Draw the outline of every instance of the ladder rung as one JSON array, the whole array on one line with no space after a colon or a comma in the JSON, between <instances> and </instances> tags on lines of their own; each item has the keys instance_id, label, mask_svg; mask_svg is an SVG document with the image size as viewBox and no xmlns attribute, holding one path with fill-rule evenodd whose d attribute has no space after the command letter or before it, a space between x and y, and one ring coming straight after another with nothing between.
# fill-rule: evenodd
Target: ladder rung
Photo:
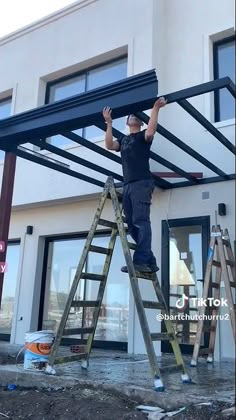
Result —
<instances>
[{"instance_id":1,"label":"ladder rung","mask_svg":"<svg viewBox=\"0 0 236 420\"><path fill-rule=\"evenodd\" d=\"M180 313L182 313L182 311L180 310L178 310L178 308L174 306L170 306L170 309L175 310ZM193 307L195 308L189 307L189 309L188 307L189 311L198 311L198 308Z\"/></svg>"},{"instance_id":2,"label":"ladder rung","mask_svg":"<svg viewBox=\"0 0 236 420\"><path fill-rule=\"evenodd\" d=\"M73 301L71 305L73 307L90 307L90 308L99 306L99 301L86 301L76 300L78 301Z\"/></svg>"},{"instance_id":3,"label":"ladder rung","mask_svg":"<svg viewBox=\"0 0 236 420\"><path fill-rule=\"evenodd\" d=\"M151 333L151 337L152 341L161 341L159 340L166 341L172 341L174 340L174 336L172 334L166 333Z\"/></svg>"},{"instance_id":4,"label":"ladder rung","mask_svg":"<svg viewBox=\"0 0 236 420\"><path fill-rule=\"evenodd\" d=\"M199 354L202 355L208 355L209 351L209 349L207 348L202 348L199 350Z\"/></svg>"},{"instance_id":5,"label":"ladder rung","mask_svg":"<svg viewBox=\"0 0 236 420\"><path fill-rule=\"evenodd\" d=\"M89 334L93 332L94 330L94 328L92 327L83 327L81 328L75 328L65 329L63 333L63 336L72 335Z\"/></svg>"},{"instance_id":6,"label":"ladder rung","mask_svg":"<svg viewBox=\"0 0 236 420\"><path fill-rule=\"evenodd\" d=\"M170 293L170 297L181 297L184 295L180 294ZM195 298L198 296L194 295L188 295L189 298Z\"/></svg>"},{"instance_id":7,"label":"ladder rung","mask_svg":"<svg viewBox=\"0 0 236 420\"><path fill-rule=\"evenodd\" d=\"M129 248L135 250L137 246L135 243L128 242L128 244Z\"/></svg>"},{"instance_id":8,"label":"ladder rung","mask_svg":"<svg viewBox=\"0 0 236 420\"><path fill-rule=\"evenodd\" d=\"M162 373L172 373L176 372L183 371L183 365L179 365L175 364L177 365L172 365L160 367L161 374Z\"/></svg>"},{"instance_id":9,"label":"ladder rung","mask_svg":"<svg viewBox=\"0 0 236 420\"><path fill-rule=\"evenodd\" d=\"M163 304L162 304L159 302L149 301L145 301L144 299L143 303L143 307L147 309L165 309Z\"/></svg>"},{"instance_id":10,"label":"ladder rung","mask_svg":"<svg viewBox=\"0 0 236 420\"><path fill-rule=\"evenodd\" d=\"M214 282L210 282L210 287L214 288L219 289L220 285L219 284Z\"/></svg>"},{"instance_id":11,"label":"ladder rung","mask_svg":"<svg viewBox=\"0 0 236 420\"><path fill-rule=\"evenodd\" d=\"M219 261L213 260L212 263L213 266L221 267L221 263Z\"/></svg>"},{"instance_id":12,"label":"ladder rung","mask_svg":"<svg viewBox=\"0 0 236 420\"><path fill-rule=\"evenodd\" d=\"M81 359L84 359L87 355L87 353L78 353L80 354L64 356L61 357L57 357L54 362L56 364L66 363L68 362L77 361Z\"/></svg>"},{"instance_id":13,"label":"ladder rung","mask_svg":"<svg viewBox=\"0 0 236 420\"><path fill-rule=\"evenodd\" d=\"M116 228L117 228L117 223L103 219L99 219L98 224L102 226L108 227L113 229Z\"/></svg>"},{"instance_id":14,"label":"ladder rung","mask_svg":"<svg viewBox=\"0 0 236 420\"><path fill-rule=\"evenodd\" d=\"M156 279L156 274L154 273L150 273L138 272L136 271L135 273L137 278L140 278L148 280L155 281Z\"/></svg>"},{"instance_id":15,"label":"ladder rung","mask_svg":"<svg viewBox=\"0 0 236 420\"><path fill-rule=\"evenodd\" d=\"M228 260L226 260L226 264L232 267L234 267L235 264L234 261Z\"/></svg>"},{"instance_id":16,"label":"ladder rung","mask_svg":"<svg viewBox=\"0 0 236 420\"><path fill-rule=\"evenodd\" d=\"M210 325L208 326L209 325L204 325L203 328L203 332L215 332L216 331L216 327Z\"/></svg>"},{"instance_id":17,"label":"ladder rung","mask_svg":"<svg viewBox=\"0 0 236 420\"><path fill-rule=\"evenodd\" d=\"M104 281L106 277L105 276L105 275L98 274L92 273L82 273L81 276L81 278L91 280L100 281Z\"/></svg>"},{"instance_id":18,"label":"ladder rung","mask_svg":"<svg viewBox=\"0 0 236 420\"><path fill-rule=\"evenodd\" d=\"M91 246L90 244L89 251L92 252L103 254L109 255L111 253L111 249L103 247L92 245Z\"/></svg>"},{"instance_id":19,"label":"ladder rung","mask_svg":"<svg viewBox=\"0 0 236 420\"><path fill-rule=\"evenodd\" d=\"M119 202L122 202L122 194L121 193L116 191L116 194ZM109 192L107 196L110 200L111 198L111 196Z\"/></svg>"}]
</instances>

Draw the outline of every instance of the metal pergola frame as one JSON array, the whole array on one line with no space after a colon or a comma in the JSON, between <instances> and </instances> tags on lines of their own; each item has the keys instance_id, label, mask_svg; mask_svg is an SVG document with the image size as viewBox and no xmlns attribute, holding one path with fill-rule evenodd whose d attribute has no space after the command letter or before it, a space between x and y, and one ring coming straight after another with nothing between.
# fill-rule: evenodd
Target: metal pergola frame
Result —
<instances>
[{"instance_id":1,"label":"metal pergola frame","mask_svg":"<svg viewBox=\"0 0 236 420\"><path fill-rule=\"evenodd\" d=\"M123 177L119 174L82 158L49 143L44 139L58 134L116 163L121 164L121 158L73 132L75 130L93 125L105 131L106 127L101 110L108 105L112 108L112 117L116 119L132 113L138 116L143 122L148 123L149 117L143 112L152 107L158 93L158 83L154 69L87 92L79 95L12 116L0 121L0 150L6 151L5 156L0 205L0 239L7 243L8 237L16 162L16 156L22 158L103 188L105 182L70 169L69 165L47 157L22 145L29 143L34 146L44 149L62 158L91 169L106 176L113 175L117 187L122 185ZM235 174L228 174L219 168L158 123L157 132L188 155L215 173L214 177L199 178L181 168L176 164L151 151L150 158L172 171L186 180L178 182L170 182L160 176L153 174L155 185L163 189L177 188L235 179ZM236 97L235 85L229 77L225 77L165 95L168 104L176 102L180 106L208 131L228 150L235 155L236 147L186 99L226 88L232 96ZM4 273L0 273L0 305L1 301ZM113 135L117 138L123 134L113 127ZM2 260L6 255L6 250L2 255Z\"/></svg>"}]
</instances>

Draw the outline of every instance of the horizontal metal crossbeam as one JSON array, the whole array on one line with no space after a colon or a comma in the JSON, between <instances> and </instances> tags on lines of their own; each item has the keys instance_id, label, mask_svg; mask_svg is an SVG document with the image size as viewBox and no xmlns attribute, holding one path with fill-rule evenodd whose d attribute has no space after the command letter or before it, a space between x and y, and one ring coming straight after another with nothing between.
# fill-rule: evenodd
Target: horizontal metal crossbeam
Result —
<instances>
[{"instance_id":1,"label":"horizontal metal crossbeam","mask_svg":"<svg viewBox=\"0 0 236 420\"><path fill-rule=\"evenodd\" d=\"M227 179L227 174L221 170L215 165L205 158L199 153L197 152L169 131L159 124L158 124L157 128L157 132L174 144L189 155L220 176L226 177L224 178ZM149 118L144 112L136 113L136 115L143 121L147 124L148 124Z\"/></svg>"},{"instance_id":2,"label":"horizontal metal crossbeam","mask_svg":"<svg viewBox=\"0 0 236 420\"><path fill-rule=\"evenodd\" d=\"M68 152L48 143L44 142L43 144L43 148L66 159L70 160L80 165L84 166L93 170L99 173L101 173L107 176L111 176L114 178L118 180L123 181L123 176L116 174L116 173L93 163L81 158L78 156ZM40 147L42 146L42 142L34 140L34 144Z\"/></svg>"},{"instance_id":3,"label":"horizontal metal crossbeam","mask_svg":"<svg viewBox=\"0 0 236 420\"><path fill-rule=\"evenodd\" d=\"M158 88L158 84L155 71L151 70L141 74L124 79L118 82L101 87L76 96L34 109L8 118L0 121L0 149L7 150L14 145L30 142L35 138L44 138L65 132L93 125L95 121L103 120L102 110L108 103L114 109L113 114L114 118L118 118L123 116L130 112L136 112L151 107L157 95Z\"/></svg>"},{"instance_id":4,"label":"horizontal metal crossbeam","mask_svg":"<svg viewBox=\"0 0 236 420\"><path fill-rule=\"evenodd\" d=\"M104 188L105 183L85 175L78 173L75 171L67 168L60 164L55 163L43 158L44 157L39 157L33 154L32 154L30 150L26 151L23 151L22 148L20 149L16 149L13 151L17 156L30 161L41 165L46 167L76 178L97 186Z\"/></svg>"},{"instance_id":5,"label":"horizontal metal crossbeam","mask_svg":"<svg viewBox=\"0 0 236 420\"><path fill-rule=\"evenodd\" d=\"M208 131L217 139L229 150L234 154L236 154L236 149L234 145L215 127L191 104L186 100L179 100L178 103L184 110L188 113L196 120Z\"/></svg>"}]
</instances>

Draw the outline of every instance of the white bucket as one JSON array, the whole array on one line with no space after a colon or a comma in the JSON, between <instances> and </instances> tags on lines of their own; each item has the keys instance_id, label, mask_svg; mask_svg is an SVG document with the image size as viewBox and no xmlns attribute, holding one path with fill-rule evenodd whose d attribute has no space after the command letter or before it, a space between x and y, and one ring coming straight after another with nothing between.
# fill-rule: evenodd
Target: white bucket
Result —
<instances>
[{"instance_id":1,"label":"white bucket","mask_svg":"<svg viewBox=\"0 0 236 420\"><path fill-rule=\"evenodd\" d=\"M24 365L24 369L36 369L40 370L45 367L49 357L54 339L54 332L50 330L41 330L43 331L31 332L27 332L25 335L25 342Z\"/></svg>"}]
</instances>

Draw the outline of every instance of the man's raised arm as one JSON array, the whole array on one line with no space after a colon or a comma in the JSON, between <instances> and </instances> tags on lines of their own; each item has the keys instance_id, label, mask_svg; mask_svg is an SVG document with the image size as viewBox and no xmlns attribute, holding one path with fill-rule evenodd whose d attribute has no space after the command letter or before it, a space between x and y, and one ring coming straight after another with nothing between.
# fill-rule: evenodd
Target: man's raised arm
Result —
<instances>
[{"instance_id":1,"label":"man's raised arm","mask_svg":"<svg viewBox=\"0 0 236 420\"><path fill-rule=\"evenodd\" d=\"M167 102L164 97L160 97L154 104L152 109L150 118L148 123L147 128L145 131L145 140L148 142L152 141L153 138L156 132L158 121L158 115L160 108L164 107L165 106Z\"/></svg>"},{"instance_id":2,"label":"man's raised arm","mask_svg":"<svg viewBox=\"0 0 236 420\"><path fill-rule=\"evenodd\" d=\"M118 141L114 140L113 141L112 128L112 123L111 112L112 112L111 108L107 107L106 106L103 110L103 116L107 125L106 133L105 138L105 144L107 149L110 150L119 151L120 149L120 145Z\"/></svg>"}]
</instances>

